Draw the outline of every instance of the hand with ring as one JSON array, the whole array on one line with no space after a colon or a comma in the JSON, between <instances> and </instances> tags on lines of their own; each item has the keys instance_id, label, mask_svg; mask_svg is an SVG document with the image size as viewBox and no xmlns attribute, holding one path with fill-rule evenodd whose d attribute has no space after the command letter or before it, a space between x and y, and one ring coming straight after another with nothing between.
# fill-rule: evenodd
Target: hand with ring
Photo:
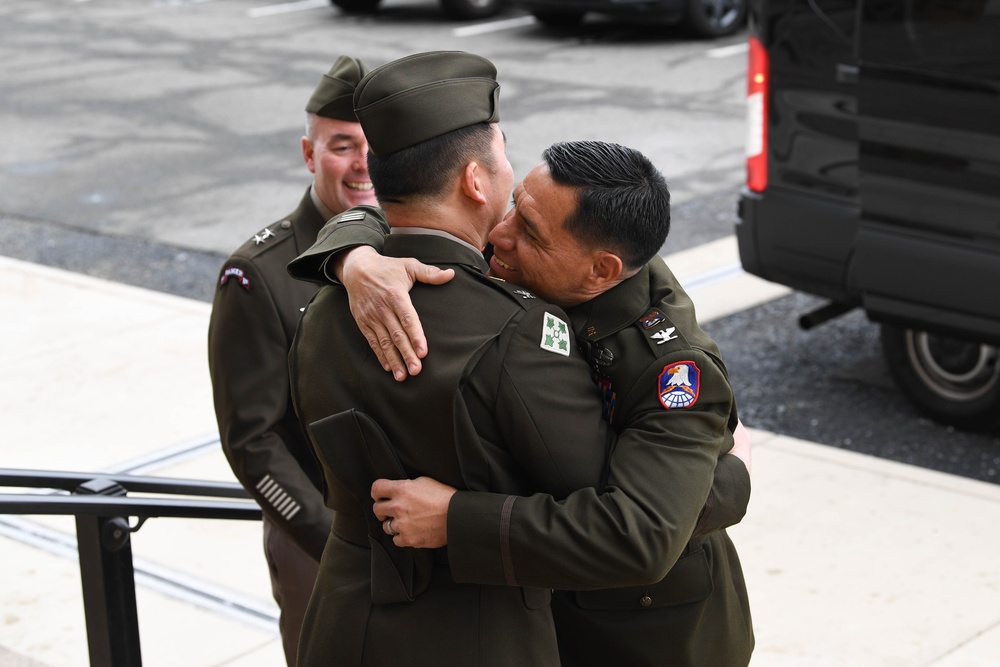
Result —
<instances>
[{"instance_id":1,"label":"hand with ring","mask_svg":"<svg viewBox=\"0 0 1000 667\"><path fill-rule=\"evenodd\" d=\"M392 528L393 517L388 517L383 523L383 529L385 533L389 535L394 537L400 534Z\"/></svg>"}]
</instances>

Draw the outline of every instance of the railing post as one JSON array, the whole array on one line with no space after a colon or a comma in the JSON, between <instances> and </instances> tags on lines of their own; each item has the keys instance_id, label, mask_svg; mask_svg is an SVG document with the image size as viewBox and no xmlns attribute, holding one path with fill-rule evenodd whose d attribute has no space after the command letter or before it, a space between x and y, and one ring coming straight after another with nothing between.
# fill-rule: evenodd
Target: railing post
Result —
<instances>
[{"instance_id":1,"label":"railing post","mask_svg":"<svg viewBox=\"0 0 1000 667\"><path fill-rule=\"evenodd\" d=\"M78 547L90 660L91 667L141 667L141 659L134 575L128 518L78 515L76 519ZM96 478L76 488L75 493L114 496L125 496L127 491L114 481Z\"/></svg>"}]
</instances>

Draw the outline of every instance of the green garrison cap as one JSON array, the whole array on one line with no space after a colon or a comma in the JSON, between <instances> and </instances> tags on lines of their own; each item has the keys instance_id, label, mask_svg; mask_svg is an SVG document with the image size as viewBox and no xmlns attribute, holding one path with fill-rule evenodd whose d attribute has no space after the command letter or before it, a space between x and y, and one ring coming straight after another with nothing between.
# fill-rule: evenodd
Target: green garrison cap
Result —
<instances>
[{"instance_id":1,"label":"green garrison cap","mask_svg":"<svg viewBox=\"0 0 1000 667\"><path fill-rule=\"evenodd\" d=\"M386 155L458 129L481 122L495 122L499 120L499 85L496 80L496 68L488 59L462 51L436 51L411 55L388 63L371 71L358 85L354 95L355 112L364 130L371 151L377 155Z\"/></svg>"},{"instance_id":2,"label":"green garrison cap","mask_svg":"<svg viewBox=\"0 0 1000 667\"><path fill-rule=\"evenodd\" d=\"M340 56L328 72L324 75L306 106L306 111L321 116L346 121L357 122L353 106L353 95L358 84L369 71L368 67L360 60L346 56Z\"/></svg>"}]
</instances>

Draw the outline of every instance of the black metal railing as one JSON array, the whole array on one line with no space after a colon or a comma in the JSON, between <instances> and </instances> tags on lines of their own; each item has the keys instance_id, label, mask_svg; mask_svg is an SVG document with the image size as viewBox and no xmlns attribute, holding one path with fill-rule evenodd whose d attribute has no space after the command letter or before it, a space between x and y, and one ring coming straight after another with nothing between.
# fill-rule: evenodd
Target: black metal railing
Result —
<instances>
[{"instance_id":1,"label":"black metal railing","mask_svg":"<svg viewBox=\"0 0 1000 667\"><path fill-rule=\"evenodd\" d=\"M92 667L140 667L141 659L131 537L150 518L174 518L260 520L262 515L259 507L239 484L185 479L127 475L32 470L0 469L0 488L35 489L32 493L0 492L0 515L69 515L75 518L90 662ZM69 494L40 494L38 490L62 490ZM130 497L129 492L155 495ZM129 523L130 516L138 518L135 526ZM207 498L226 498L230 500L211 500Z\"/></svg>"}]
</instances>

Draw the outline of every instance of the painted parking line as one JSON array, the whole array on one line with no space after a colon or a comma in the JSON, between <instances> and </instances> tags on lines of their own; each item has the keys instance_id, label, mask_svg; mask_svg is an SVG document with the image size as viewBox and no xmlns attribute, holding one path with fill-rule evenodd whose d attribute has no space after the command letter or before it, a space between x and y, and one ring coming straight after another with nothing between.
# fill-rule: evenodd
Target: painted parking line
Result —
<instances>
[{"instance_id":1,"label":"painted parking line","mask_svg":"<svg viewBox=\"0 0 1000 667\"><path fill-rule=\"evenodd\" d=\"M322 7L331 7L329 0L298 0L298 1L258 7L249 9L247 13L250 18L258 18L314 9Z\"/></svg>"},{"instance_id":2,"label":"painted parking line","mask_svg":"<svg viewBox=\"0 0 1000 667\"><path fill-rule=\"evenodd\" d=\"M748 50L748 43L740 43L711 49L705 52L706 57L718 59L745 54Z\"/></svg>"},{"instance_id":3,"label":"painted parking line","mask_svg":"<svg viewBox=\"0 0 1000 667\"><path fill-rule=\"evenodd\" d=\"M533 25L538 22L533 15L524 16L457 28L452 31L453 36L458 37L466 37L479 35L507 30Z\"/></svg>"}]
</instances>

